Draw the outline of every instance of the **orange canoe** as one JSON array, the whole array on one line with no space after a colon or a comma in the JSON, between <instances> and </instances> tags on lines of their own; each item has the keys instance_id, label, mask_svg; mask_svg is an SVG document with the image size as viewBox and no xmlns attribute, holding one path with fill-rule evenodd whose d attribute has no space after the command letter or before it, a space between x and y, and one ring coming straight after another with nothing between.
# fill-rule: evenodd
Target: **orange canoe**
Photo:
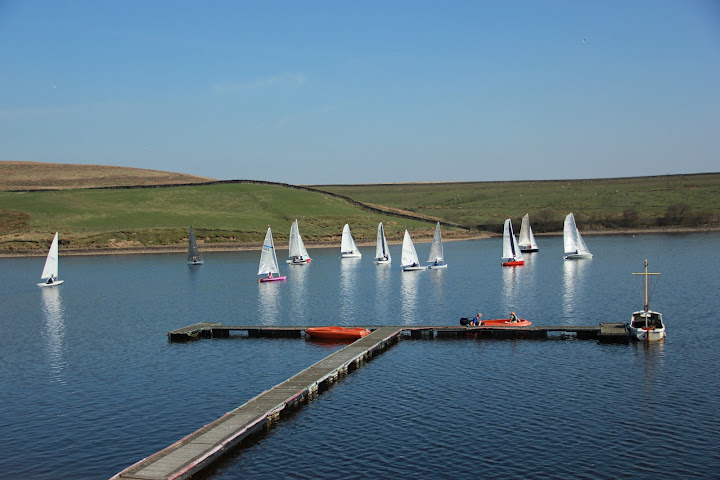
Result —
<instances>
[{"instance_id":1,"label":"orange canoe","mask_svg":"<svg viewBox=\"0 0 720 480\"><path fill-rule=\"evenodd\" d=\"M359 339L371 333L369 329L358 327L351 327L330 326L326 327L317 327L307 328L305 332L307 336L314 338L325 339Z\"/></svg>"},{"instance_id":2,"label":"orange canoe","mask_svg":"<svg viewBox=\"0 0 720 480\"><path fill-rule=\"evenodd\" d=\"M494 326L517 327L526 327L532 325L532 322L525 319L519 319L515 322L511 322L509 318L505 319L496 319L482 320L479 326Z\"/></svg>"}]
</instances>

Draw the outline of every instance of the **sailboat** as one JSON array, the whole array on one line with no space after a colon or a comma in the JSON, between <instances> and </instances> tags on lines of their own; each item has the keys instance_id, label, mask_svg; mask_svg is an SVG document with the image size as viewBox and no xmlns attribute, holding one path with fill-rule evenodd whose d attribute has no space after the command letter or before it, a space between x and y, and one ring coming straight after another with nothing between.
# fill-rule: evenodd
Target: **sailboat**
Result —
<instances>
[{"instance_id":1,"label":"sailboat","mask_svg":"<svg viewBox=\"0 0 720 480\"><path fill-rule=\"evenodd\" d=\"M447 268L447 265L444 261L444 251L442 241L440 222L437 223L429 254L428 263L432 263L427 267L430 269Z\"/></svg>"},{"instance_id":2,"label":"sailboat","mask_svg":"<svg viewBox=\"0 0 720 480\"><path fill-rule=\"evenodd\" d=\"M258 275L267 275L267 277L259 278L258 283L277 281L282 281L286 280L286 276L272 276L275 275L279 275L279 269L271 229L269 226L263 243L258 271Z\"/></svg>"},{"instance_id":3,"label":"sailboat","mask_svg":"<svg viewBox=\"0 0 720 480\"><path fill-rule=\"evenodd\" d=\"M403 271L408 271L425 270L426 266L420 266L418 256L415 247L406 228L402 246L401 267Z\"/></svg>"},{"instance_id":4,"label":"sailboat","mask_svg":"<svg viewBox=\"0 0 720 480\"><path fill-rule=\"evenodd\" d=\"M532 231L529 220L529 214L525 214L522 219L521 228L518 243L521 252L536 252L539 250Z\"/></svg>"},{"instance_id":5,"label":"sailboat","mask_svg":"<svg viewBox=\"0 0 720 480\"><path fill-rule=\"evenodd\" d=\"M378 226L376 251L375 258L375 264L387 264L391 263L391 257L388 246L384 231L383 223L381 221Z\"/></svg>"},{"instance_id":6,"label":"sailboat","mask_svg":"<svg viewBox=\"0 0 720 480\"><path fill-rule=\"evenodd\" d=\"M291 259L286 260L287 263L293 265L304 265L310 263L312 260L309 255L302 239L299 233L298 220L296 219L291 226L289 242L289 255Z\"/></svg>"},{"instance_id":7,"label":"sailboat","mask_svg":"<svg viewBox=\"0 0 720 480\"><path fill-rule=\"evenodd\" d=\"M345 224L342 234L341 243L341 258L359 258L362 256L351 234L349 224Z\"/></svg>"},{"instance_id":8,"label":"sailboat","mask_svg":"<svg viewBox=\"0 0 720 480\"><path fill-rule=\"evenodd\" d=\"M564 223L564 258L567 259L592 258L593 256L589 251L578 230L575 221L573 213L571 212L566 217Z\"/></svg>"},{"instance_id":9,"label":"sailboat","mask_svg":"<svg viewBox=\"0 0 720 480\"><path fill-rule=\"evenodd\" d=\"M62 284L64 281L58 279L58 233L56 232L47 255L45 264L41 275L41 279L46 281L36 284L41 287L50 287Z\"/></svg>"},{"instance_id":10,"label":"sailboat","mask_svg":"<svg viewBox=\"0 0 720 480\"><path fill-rule=\"evenodd\" d=\"M633 275L644 275L645 279L645 298L643 310L639 311L633 312L630 323L626 324L626 328L632 339L643 341L656 341L664 339L666 335L665 327L662 318L662 313L649 310L648 279L648 275L661 275L658 273L647 273L648 262L646 258L644 265L645 268L644 273L633 273Z\"/></svg>"},{"instance_id":11,"label":"sailboat","mask_svg":"<svg viewBox=\"0 0 720 480\"><path fill-rule=\"evenodd\" d=\"M522 253L519 248L513 229L511 219L506 219L504 224L503 239L503 243L502 266L520 266L524 265L524 261Z\"/></svg>"},{"instance_id":12,"label":"sailboat","mask_svg":"<svg viewBox=\"0 0 720 480\"><path fill-rule=\"evenodd\" d=\"M198 249L196 239L193 228L191 225L189 232L187 265L194 265L203 265L204 261L201 256Z\"/></svg>"}]
</instances>

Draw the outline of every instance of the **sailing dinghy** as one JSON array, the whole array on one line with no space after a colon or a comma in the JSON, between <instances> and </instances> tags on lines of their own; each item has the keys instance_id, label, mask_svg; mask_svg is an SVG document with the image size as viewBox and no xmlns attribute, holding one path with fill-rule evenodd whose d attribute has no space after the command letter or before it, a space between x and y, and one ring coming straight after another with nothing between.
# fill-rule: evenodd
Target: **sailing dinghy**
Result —
<instances>
[{"instance_id":1,"label":"sailing dinghy","mask_svg":"<svg viewBox=\"0 0 720 480\"><path fill-rule=\"evenodd\" d=\"M419 265L419 259L415 247L406 228L402 246L401 267L403 271L411 271L424 270L428 267Z\"/></svg>"},{"instance_id":2,"label":"sailing dinghy","mask_svg":"<svg viewBox=\"0 0 720 480\"><path fill-rule=\"evenodd\" d=\"M645 298L643 310L639 311L633 312L630 323L626 324L626 328L631 337L636 340L645 341L656 341L664 339L666 335L665 328L662 317L662 313L653 311L649 309L648 282L648 275L661 275L658 273L647 273L648 262L645 260L644 269L644 273L633 273L633 275L644 275L645 279Z\"/></svg>"},{"instance_id":3,"label":"sailing dinghy","mask_svg":"<svg viewBox=\"0 0 720 480\"><path fill-rule=\"evenodd\" d=\"M503 243L502 266L524 266L524 259L522 253L519 248L513 229L511 219L506 219L504 224L503 239Z\"/></svg>"},{"instance_id":4,"label":"sailing dinghy","mask_svg":"<svg viewBox=\"0 0 720 480\"><path fill-rule=\"evenodd\" d=\"M437 222L428 260L429 265L428 268L431 269L447 268L447 265L444 261L444 251L442 241L440 222Z\"/></svg>"},{"instance_id":5,"label":"sailing dinghy","mask_svg":"<svg viewBox=\"0 0 720 480\"><path fill-rule=\"evenodd\" d=\"M195 265L203 265L204 261L201 256L198 249L196 239L194 232L192 225L189 232L187 264L192 266Z\"/></svg>"},{"instance_id":6,"label":"sailing dinghy","mask_svg":"<svg viewBox=\"0 0 720 480\"><path fill-rule=\"evenodd\" d=\"M36 284L41 287L50 287L62 284L64 281L58 279L58 233L56 232L47 255L45 264L41 275L41 279L46 281Z\"/></svg>"},{"instance_id":7,"label":"sailing dinghy","mask_svg":"<svg viewBox=\"0 0 720 480\"><path fill-rule=\"evenodd\" d=\"M298 220L296 219L291 226L289 242L289 255L291 259L286 260L287 263L293 265L305 265L311 262L312 260L309 255L302 239L299 233Z\"/></svg>"},{"instance_id":8,"label":"sailing dinghy","mask_svg":"<svg viewBox=\"0 0 720 480\"><path fill-rule=\"evenodd\" d=\"M529 214L526 214L522 219L521 228L518 243L521 252L536 252L539 250L532 231L529 220Z\"/></svg>"},{"instance_id":9,"label":"sailing dinghy","mask_svg":"<svg viewBox=\"0 0 720 480\"><path fill-rule=\"evenodd\" d=\"M384 231L383 223L381 221L378 226L377 239L375 259L375 264L391 264L391 257L388 246Z\"/></svg>"},{"instance_id":10,"label":"sailing dinghy","mask_svg":"<svg viewBox=\"0 0 720 480\"><path fill-rule=\"evenodd\" d=\"M275 275L279 275L279 269L271 229L269 226L263 243L259 266L258 275L268 275L265 277L257 279L259 283L278 281L282 281L286 280L286 276L273 276Z\"/></svg>"},{"instance_id":11,"label":"sailing dinghy","mask_svg":"<svg viewBox=\"0 0 720 480\"><path fill-rule=\"evenodd\" d=\"M345 224L342 234L341 243L341 258L359 258L362 256L351 234L349 224Z\"/></svg>"},{"instance_id":12,"label":"sailing dinghy","mask_svg":"<svg viewBox=\"0 0 720 480\"><path fill-rule=\"evenodd\" d=\"M578 230L575 221L573 213L571 212L565 217L563 234L564 242L564 259L571 259L592 258L593 256L589 251Z\"/></svg>"}]
</instances>

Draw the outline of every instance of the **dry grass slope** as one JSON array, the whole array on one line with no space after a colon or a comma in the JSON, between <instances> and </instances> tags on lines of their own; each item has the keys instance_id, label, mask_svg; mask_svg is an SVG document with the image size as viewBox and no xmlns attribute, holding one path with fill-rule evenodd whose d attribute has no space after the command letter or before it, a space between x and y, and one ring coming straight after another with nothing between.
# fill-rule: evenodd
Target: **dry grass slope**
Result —
<instances>
[{"instance_id":1,"label":"dry grass slope","mask_svg":"<svg viewBox=\"0 0 720 480\"><path fill-rule=\"evenodd\" d=\"M208 182L214 179L177 173L136 168L113 166L68 164L9 161L0 161L0 191L23 190L53 190L90 188L120 186L186 184Z\"/></svg>"}]
</instances>

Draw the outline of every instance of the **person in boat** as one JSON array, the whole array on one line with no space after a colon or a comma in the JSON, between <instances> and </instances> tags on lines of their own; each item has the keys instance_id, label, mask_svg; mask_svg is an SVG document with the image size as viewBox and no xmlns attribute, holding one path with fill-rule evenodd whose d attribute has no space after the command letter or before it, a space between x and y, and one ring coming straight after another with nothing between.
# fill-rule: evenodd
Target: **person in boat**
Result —
<instances>
[{"instance_id":1,"label":"person in boat","mask_svg":"<svg viewBox=\"0 0 720 480\"><path fill-rule=\"evenodd\" d=\"M48 279L46 283L49 284L53 284L54 282L54 275L51 275Z\"/></svg>"},{"instance_id":2,"label":"person in boat","mask_svg":"<svg viewBox=\"0 0 720 480\"><path fill-rule=\"evenodd\" d=\"M270 272L267 274L267 278L270 279L274 278L273 277L273 273L271 272Z\"/></svg>"},{"instance_id":3,"label":"person in boat","mask_svg":"<svg viewBox=\"0 0 720 480\"><path fill-rule=\"evenodd\" d=\"M515 312L511 312L510 318L510 322L513 323L517 323L519 321L516 315L515 316Z\"/></svg>"},{"instance_id":4,"label":"person in boat","mask_svg":"<svg viewBox=\"0 0 720 480\"><path fill-rule=\"evenodd\" d=\"M481 319L482 315L483 314L479 313L473 319L470 323L470 326L477 326L481 325Z\"/></svg>"}]
</instances>

